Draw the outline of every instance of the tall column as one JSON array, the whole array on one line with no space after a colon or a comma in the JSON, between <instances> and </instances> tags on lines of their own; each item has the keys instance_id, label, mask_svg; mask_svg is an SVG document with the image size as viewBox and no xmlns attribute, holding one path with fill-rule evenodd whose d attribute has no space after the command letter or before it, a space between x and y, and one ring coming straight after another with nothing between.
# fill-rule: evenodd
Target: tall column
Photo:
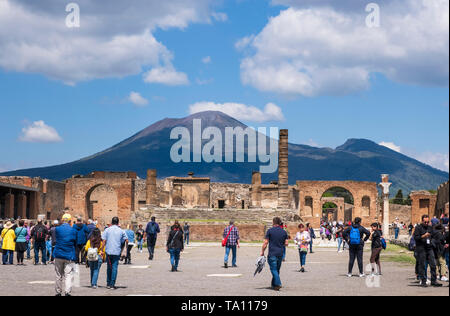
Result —
<instances>
[{"instance_id":1,"label":"tall column","mask_svg":"<svg viewBox=\"0 0 450 316\"><path fill-rule=\"evenodd\" d=\"M5 197L5 217L8 219L10 219L14 217L14 201L15 197L14 194L8 193Z\"/></svg>"},{"instance_id":2,"label":"tall column","mask_svg":"<svg viewBox=\"0 0 450 316\"><path fill-rule=\"evenodd\" d=\"M157 171L155 170L148 170L147 172L146 187L146 204L149 205L157 205Z\"/></svg>"},{"instance_id":3,"label":"tall column","mask_svg":"<svg viewBox=\"0 0 450 316\"><path fill-rule=\"evenodd\" d=\"M280 130L279 143L279 168L278 191L278 208L287 209L289 208L289 193L288 170L288 130Z\"/></svg>"},{"instance_id":4,"label":"tall column","mask_svg":"<svg viewBox=\"0 0 450 316\"><path fill-rule=\"evenodd\" d=\"M252 185L251 190L252 188L251 199L252 199L251 204L252 207L260 208L261 206L261 184L262 182L261 177L261 173L259 172L253 172L252 177Z\"/></svg>"},{"instance_id":5,"label":"tall column","mask_svg":"<svg viewBox=\"0 0 450 316\"><path fill-rule=\"evenodd\" d=\"M30 195L30 219L37 219L37 218L39 214L39 193L37 192L31 192Z\"/></svg>"},{"instance_id":6,"label":"tall column","mask_svg":"<svg viewBox=\"0 0 450 316\"><path fill-rule=\"evenodd\" d=\"M27 193L23 192L18 195L18 210L17 214L21 219L25 219L26 217L27 198L26 194Z\"/></svg>"},{"instance_id":7,"label":"tall column","mask_svg":"<svg viewBox=\"0 0 450 316\"><path fill-rule=\"evenodd\" d=\"M383 232L386 237L388 237L390 232L389 233L389 228L390 220L389 215L390 209L389 211L390 205L389 200L390 194L389 190L392 183L389 182L389 175L383 173L382 178L382 182L378 185L380 186L382 190L383 206Z\"/></svg>"}]
</instances>

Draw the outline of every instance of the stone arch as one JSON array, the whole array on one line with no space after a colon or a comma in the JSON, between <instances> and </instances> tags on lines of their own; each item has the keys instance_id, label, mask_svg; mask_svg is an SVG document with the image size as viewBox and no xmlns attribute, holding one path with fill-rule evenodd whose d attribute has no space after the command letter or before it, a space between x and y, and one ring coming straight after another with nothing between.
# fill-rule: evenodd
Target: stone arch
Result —
<instances>
[{"instance_id":1,"label":"stone arch","mask_svg":"<svg viewBox=\"0 0 450 316\"><path fill-rule=\"evenodd\" d=\"M302 213L301 216L312 216L313 214L313 205L314 201L312 197L310 196L306 196L304 200L304 208Z\"/></svg>"},{"instance_id":2,"label":"stone arch","mask_svg":"<svg viewBox=\"0 0 450 316\"><path fill-rule=\"evenodd\" d=\"M97 220L99 224L103 226L111 222L112 217L118 216L119 207L118 204L118 196L116 190L111 186L107 184L101 183L95 185L88 190L86 194L86 212L87 218Z\"/></svg>"}]
</instances>

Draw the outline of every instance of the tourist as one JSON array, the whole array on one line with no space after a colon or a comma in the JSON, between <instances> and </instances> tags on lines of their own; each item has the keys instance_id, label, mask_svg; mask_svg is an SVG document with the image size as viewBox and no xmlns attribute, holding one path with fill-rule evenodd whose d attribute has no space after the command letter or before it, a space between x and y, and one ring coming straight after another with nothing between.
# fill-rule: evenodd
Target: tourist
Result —
<instances>
[{"instance_id":1,"label":"tourist","mask_svg":"<svg viewBox=\"0 0 450 316\"><path fill-rule=\"evenodd\" d=\"M439 223L438 225L434 226L432 235L432 244L435 258L437 267L439 272L438 280L444 281L448 281L447 276L446 278L447 273L446 264L444 261L445 241L445 230L443 225Z\"/></svg>"},{"instance_id":2,"label":"tourist","mask_svg":"<svg viewBox=\"0 0 450 316\"><path fill-rule=\"evenodd\" d=\"M75 269L76 254L75 247L76 249L77 231L72 226L72 219L70 214L64 214L61 221L61 225L55 228L56 243L54 251L55 263L54 262L56 277L56 281L55 286L56 296L71 296L73 281L73 276Z\"/></svg>"},{"instance_id":3,"label":"tourist","mask_svg":"<svg viewBox=\"0 0 450 316\"><path fill-rule=\"evenodd\" d=\"M138 227L138 229L135 234L137 243L137 246L138 252L142 253L143 251L144 238L145 232L143 229L143 226L140 224Z\"/></svg>"},{"instance_id":4,"label":"tourist","mask_svg":"<svg viewBox=\"0 0 450 316\"><path fill-rule=\"evenodd\" d=\"M343 225L338 225L337 228L336 233L338 249L337 250L338 253L342 253L344 249L343 244L343 235L344 229ZM342 246L342 250L341 248Z\"/></svg>"},{"instance_id":5,"label":"tourist","mask_svg":"<svg viewBox=\"0 0 450 316\"><path fill-rule=\"evenodd\" d=\"M223 233L225 251L224 264L224 268L228 268L228 262L230 251L232 252L232 267L237 267L237 250L240 246L240 240L239 231L235 225L233 220L229 221L229 225L225 228Z\"/></svg>"},{"instance_id":6,"label":"tourist","mask_svg":"<svg viewBox=\"0 0 450 316\"><path fill-rule=\"evenodd\" d=\"M431 223L432 227L433 227L439 224L440 222L440 220L435 216L431 219Z\"/></svg>"},{"instance_id":7,"label":"tourist","mask_svg":"<svg viewBox=\"0 0 450 316\"><path fill-rule=\"evenodd\" d=\"M13 265L13 261L14 253L16 245L15 240L16 237L13 223L9 220L4 226L1 233L2 243L2 261L3 265Z\"/></svg>"},{"instance_id":8,"label":"tourist","mask_svg":"<svg viewBox=\"0 0 450 316\"><path fill-rule=\"evenodd\" d=\"M34 226L34 224L35 223L31 222L28 224L27 222L27 238L26 236L27 244L27 248L26 253L27 251L27 255L26 259L29 260L31 259L31 231Z\"/></svg>"},{"instance_id":9,"label":"tourist","mask_svg":"<svg viewBox=\"0 0 450 316\"><path fill-rule=\"evenodd\" d=\"M307 227L310 234L311 241L309 245L310 245L310 252L311 254L315 253L313 251L313 247L314 239L316 239L316 237L315 232L310 223L307 223L306 226Z\"/></svg>"},{"instance_id":10,"label":"tourist","mask_svg":"<svg viewBox=\"0 0 450 316\"><path fill-rule=\"evenodd\" d=\"M414 227L412 223L410 223L408 227L408 231L410 238L412 235L412 234Z\"/></svg>"},{"instance_id":11,"label":"tourist","mask_svg":"<svg viewBox=\"0 0 450 316\"><path fill-rule=\"evenodd\" d=\"M186 222L183 228L184 234L184 240L185 244L189 245L190 239L190 225Z\"/></svg>"},{"instance_id":12,"label":"tourist","mask_svg":"<svg viewBox=\"0 0 450 316\"><path fill-rule=\"evenodd\" d=\"M87 238L89 239L93 231L97 228L95 223L92 219L88 219L87 224L87 228L88 234Z\"/></svg>"},{"instance_id":13,"label":"tourist","mask_svg":"<svg viewBox=\"0 0 450 316\"><path fill-rule=\"evenodd\" d=\"M16 241L15 250L17 254L17 265L24 265L24 254L27 249L27 242L26 238L28 234L25 225L25 221L23 220L19 220L19 224L17 228L15 229Z\"/></svg>"},{"instance_id":14,"label":"tourist","mask_svg":"<svg viewBox=\"0 0 450 316\"><path fill-rule=\"evenodd\" d=\"M42 257L42 264L45 265L47 260L46 255L46 242L48 234L48 230L46 226L43 225L43 221L42 219L38 219L37 225L33 227L32 231L31 232L31 243L34 245L35 263L33 264L38 265L39 263L39 251L41 251Z\"/></svg>"},{"instance_id":15,"label":"tourist","mask_svg":"<svg viewBox=\"0 0 450 316\"><path fill-rule=\"evenodd\" d=\"M134 231L130 229L129 225L128 224L127 229L125 232L127 236L128 241L127 245L126 256L124 264L126 264L130 265L131 263L131 251L135 244L135 235Z\"/></svg>"},{"instance_id":16,"label":"tourist","mask_svg":"<svg viewBox=\"0 0 450 316\"><path fill-rule=\"evenodd\" d=\"M271 285L273 290L278 291L282 288L282 283L280 277L280 272L282 264L283 251L283 247L288 246L288 236L286 232L280 227L281 223L281 219L277 217L273 219L273 227L267 231L262 249L261 256L263 257L268 246L269 247L268 262L272 276L272 280Z\"/></svg>"},{"instance_id":17,"label":"tourist","mask_svg":"<svg viewBox=\"0 0 450 316\"><path fill-rule=\"evenodd\" d=\"M97 286L100 269L102 265L106 258L105 249L105 245L102 239L101 235L101 231L96 227L91 233L89 238L85 247L85 251L87 254L87 258L90 268L90 272L91 288L97 289Z\"/></svg>"},{"instance_id":18,"label":"tourist","mask_svg":"<svg viewBox=\"0 0 450 316\"><path fill-rule=\"evenodd\" d=\"M155 247L157 240L157 236L159 232L160 234L160 229L155 217L152 217L150 222L147 225L145 232L147 239L147 246L149 253L149 260L153 260L154 258L154 253Z\"/></svg>"},{"instance_id":19,"label":"tourist","mask_svg":"<svg viewBox=\"0 0 450 316\"><path fill-rule=\"evenodd\" d=\"M378 223L373 223L371 226L371 230L370 239L372 243L371 248L371 256L370 261L372 268L372 276L379 275L381 275L380 255L383 248L381 239L382 237L382 233L380 229L380 227Z\"/></svg>"},{"instance_id":20,"label":"tourist","mask_svg":"<svg viewBox=\"0 0 450 316\"><path fill-rule=\"evenodd\" d=\"M414 238L416 242L416 248L418 260L419 267L419 271L420 285L423 287L427 287L427 283L426 270L427 262L430 266L431 274L431 285L434 287L439 287L443 285L437 282L436 264L435 257L432 244L432 235L433 231L431 226L430 220L428 215L422 215L422 223L415 228Z\"/></svg>"},{"instance_id":21,"label":"tourist","mask_svg":"<svg viewBox=\"0 0 450 316\"><path fill-rule=\"evenodd\" d=\"M443 214L443 218L442 216L441 221L442 225L444 225L444 227L448 227L449 225L449 219L448 214Z\"/></svg>"},{"instance_id":22,"label":"tourist","mask_svg":"<svg viewBox=\"0 0 450 316\"><path fill-rule=\"evenodd\" d=\"M349 246L349 256L348 277L352 277L352 273L355 259L357 259L360 276L361 278L364 277L363 258L364 244L370 237L370 232L361 225L362 219L358 217L354 219L354 224L343 232L343 237L346 241Z\"/></svg>"},{"instance_id":23,"label":"tourist","mask_svg":"<svg viewBox=\"0 0 450 316\"><path fill-rule=\"evenodd\" d=\"M281 227L285 230L288 235L288 239L290 240L291 238L288 228L286 224L282 223ZM283 250L283 259L282 259L284 263L286 260L286 255L287 247L285 246Z\"/></svg>"},{"instance_id":24,"label":"tourist","mask_svg":"<svg viewBox=\"0 0 450 316\"><path fill-rule=\"evenodd\" d=\"M395 223L394 221L394 226L395 240L398 240L400 231L400 225L399 220L397 217Z\"/></svg>"},{"instance_id":25,"label":"tourist","mask_svg":"<svg viewBox=\"0 0 450 316\"><path fill-rule=\"evenodd\" d=\"M304 273L305 271L307 252L308 254L309 243L311 242L311 238L309 232L302 223L298 226L299 230L299 231L296 235L294 241L297 246L299 251L300 261L300 272Z\"/></svg>"},{"instance_id":26,"label":"tourist","mask_svg":"<svg viewBox=\"0 0 450 316\"><path fill-rule=\"evenodd\" d=\"M450 277L449 272L450 272L449 261L449 227L447 226L446 225L445 230L446 230L445 235L445 236L444 255L447 267L447 283Z\"/></svg>"},{"instance_id":27,"label":"tourist","mask_svg":"<svg viewBox=\"0 0 450 316\"><path fill-rule=\"evenodd\" d=\"M60 226L59 225L59 221L58 220L54 220L52 228L50 229L51 245L51 250L50 263L54 264L54 249L56 245L56 227Z\"/></svg>"},{"instance_id":28,"label":"tourist","mask_svg":"<svg viewBox=\"0 0 450 316\"><path fill-rule=\"evenodd\" d=\"M172 226L168 237L166 246L166 250L170 255L170 260L172 268L170 272L178 272L179 261L180 259L180 254L184 249L184 242L183 231L178 221L175 221L174 225Z\"/></svg>"},{"instance_id":29,"label":"tourist","mask_svg":"<svg viewBox=\"0 0 450 316\"><path fill-rule=\"evenodd\" d=\"M123 249L126 248L128 240L125 231L119 227L119 218L115 216L112 220L111 226L104 231L102 238L105 242L105 248L107 264L107 289L117 289L117 287L115 286L117 278L119 261L122 255Z\"/></svg>"},{"instance_id":30,"label":"tourist","mask_svg":"<svg viewBox=\"0 0 450 316\"><path fill-rule=\"evenodd\" d=\"M85 253L84 249L86 244L88 235L89 235L89 231L87 227L82 221L83 220L79 217L78 216L76 225L74 227L77 233L76 252L76 263L79 264L85 264Z\"/></svg>"}]
</instances>

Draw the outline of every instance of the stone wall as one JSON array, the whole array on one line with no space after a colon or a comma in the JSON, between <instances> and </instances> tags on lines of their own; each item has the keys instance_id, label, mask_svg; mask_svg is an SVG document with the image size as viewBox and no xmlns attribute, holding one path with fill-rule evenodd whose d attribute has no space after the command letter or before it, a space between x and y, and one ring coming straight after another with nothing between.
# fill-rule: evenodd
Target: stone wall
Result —
<instances>
[{"instance_id":1,"label":"stone wall","mask_svg":"<svg viewBox=\"0 0 450 316\"><path fill-rule=\"evenodd\" d=\"M435 214L437 195L426 191L413 191L410 195L412 202L411 218L413 225L417 224L422 222L421 217L424 215L428 215L432 218Z\"/></svg>"},{"instance_id":2,"label":"stone wall","mask_svg":"<svg viewBox=\"0 0 450 316\"><path fill-rule=\"evenodd\" d=\"M404 223L408 226L412 221L412 207L407 205L404 205L390 204L390 222L394 222L396 218L399 218L399 222L403 222Z\"/></svg>"},{"instance_id":3,"label":"stone wall","mask_svg":"<svg viewBox=\"0 0 450 316\"><path fill-rule=\"evenodd\" d=\"M43 194L41 194L41 202L42 206L40 209L40 214L45 215L48 220L54 220L59 218L63 215L64 211L65 203L65 182L60 182L48 180L43 180Z\"/></svg>"},{"instance_id":4,"label":"stone wall","mask_svg":"<svg viewBox=\"0 0 450 316\"><path fill-rule=\"evenodd\" d=\"M448 215L449 213L449 180L445 183L441 184L438 188L437 192L436 211L436 215L439 216L444 213Z\"/></svg>"},{"instance_id":5,"label":"stone wall","mask_svg":"<svg viewBox=\"0 0 450 316\"><path fill-rule=\"evenodd\" d=\"M224 201L225 205L224 208L230 208L245 209L249 208L251 200L250 185L246 184L217 183L211 183L210 190L210 208L219 208L219 201Z\"/></svg>"}]
</instances>

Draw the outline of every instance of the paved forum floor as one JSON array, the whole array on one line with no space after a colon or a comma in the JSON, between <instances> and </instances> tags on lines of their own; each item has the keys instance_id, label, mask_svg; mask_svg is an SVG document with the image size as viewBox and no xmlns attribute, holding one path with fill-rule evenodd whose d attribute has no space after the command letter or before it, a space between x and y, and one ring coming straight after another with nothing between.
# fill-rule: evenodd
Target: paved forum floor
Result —
<instances>
[{"instance_id":1,"label":"paved forum floor","mask_svg":"<svg viewBox=\"0 0 450 316\"><path fill-rule=\"evenodd\" d=\"M318 295L346 296L365 295L400 295L404 296L449 295L448 283L441 289L430 288L422 289L413 283L413 265L383 262L384 274L381 278L379 287L368 287L365 280L358 277L348 278L346 276L348 252L338 254L334 248L316 248L316 253L308 255L307 273L302 274L298 272L298 252L293 248L288 249L287 259L282 268L281 275L284 287L279 293L269 290L271 276L267 266L261 275L253 277L256 259L260 252L260 245L243 244L238 254L238 268L225 270L221 267L223 263L223 249L217 244L194 244L183 253L179 273L171 273L168 254L162 249L157 249L155 261L148 262L146 252L138 254L133 250L133 266L119 266L118 290L108 290L104 288L106 277L106 265L102 266L98 290L89 289L89 270L81 266L80 287L74 289L73 295L123 295L214 296L220 295L231 296L258 296L281 295L293 296ZM29 260L26 267L11 266L0 266L0 295L54 295L54 269L53 265L35 266ZM365 263L367 263L369 253L365 252ZM230 276L210 276L215 274L226 274ZM355 265L354 275L358 270ZM235 274L242 276L231 276Z\"/></svg>"}]
</instances>

